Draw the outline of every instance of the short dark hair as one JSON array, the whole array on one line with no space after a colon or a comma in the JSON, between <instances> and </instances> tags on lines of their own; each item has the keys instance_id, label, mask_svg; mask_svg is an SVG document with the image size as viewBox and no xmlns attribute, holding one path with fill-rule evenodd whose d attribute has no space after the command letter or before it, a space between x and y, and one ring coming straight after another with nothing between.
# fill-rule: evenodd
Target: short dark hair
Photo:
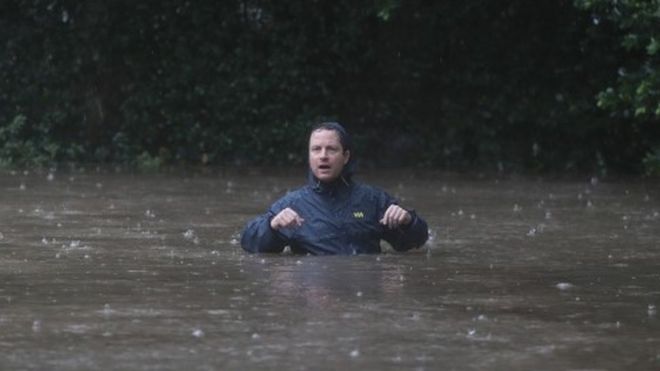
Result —
<instances>
[{"instance_id":1,"label":"short dark hair","mask_svg":"<svg viewBox=\"0 0 660 371\"><path fill-rule=\"evenodd\" d=\"M334 131L338 134L340 143L342 145L343 151L352 150L352 141L350 136L346 130L342 125L337 122L321 122L314 125L311 130L310 135L314 132L320 130L327 130Z\"/></svg>"}]
</instances>

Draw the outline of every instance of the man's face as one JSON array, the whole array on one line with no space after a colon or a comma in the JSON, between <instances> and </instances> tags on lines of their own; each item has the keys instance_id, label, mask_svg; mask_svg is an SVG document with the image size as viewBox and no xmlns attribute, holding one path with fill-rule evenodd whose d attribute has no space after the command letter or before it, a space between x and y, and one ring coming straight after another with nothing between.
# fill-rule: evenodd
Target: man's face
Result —
<instances>
[{"instance_id":1,"label":"man's face","mask_svg":"<svg viewBox=\"0 0 660 371\"><path fill-rule=\"evenodd\" d=\"M350 152L343 149L337 132L333 130L320 129L312 132L309 141L309 162L312 173L322 182L331 182L339 177L345 165L348 161L350 157Z\"/></svg>"}]
</instances>

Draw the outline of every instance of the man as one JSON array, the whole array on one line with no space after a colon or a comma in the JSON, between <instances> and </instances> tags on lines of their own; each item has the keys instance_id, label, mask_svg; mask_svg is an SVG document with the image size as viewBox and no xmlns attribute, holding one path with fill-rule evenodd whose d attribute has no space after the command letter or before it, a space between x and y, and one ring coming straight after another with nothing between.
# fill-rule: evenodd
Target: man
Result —
<instances>
[{"instance_id":1,"label":"man","mask_svg":"<svg viewBox=\"0 0 660 371\"><path fill-rule=\"evenodd\" d=\"M395 250L403 251L422 246L428 238L428 228L426 222L413 211L400 207L390 195L374 187L354 182L351 177L352 173L351 140L345 129L339 123L321 123L312 129L309 139L309 181L307 185L286 195L271 206L267 213L254 219L247 224L242 234L241 243L243 249L251 253L270 252L280 252L289 245L293 253L307 253L315 255L381 253L380 240L386 240Z\"/></svg>"}]
</instances>

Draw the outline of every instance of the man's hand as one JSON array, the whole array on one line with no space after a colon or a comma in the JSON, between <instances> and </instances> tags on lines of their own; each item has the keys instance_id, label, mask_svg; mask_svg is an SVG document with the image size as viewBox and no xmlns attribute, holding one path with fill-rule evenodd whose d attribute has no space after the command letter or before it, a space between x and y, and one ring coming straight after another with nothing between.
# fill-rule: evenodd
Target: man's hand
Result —
<instances>
[{"instance_id":1,"label":"man's hand","mask_svg":"<svg viewBox=\"0 0 660 371\"><path fill-rule=\"evenodd\" d=\"M412 217L409 212L397 205L391 204L385 212L383 217L379 222L391 229L393 229L410 224L412 221Z\"/></svg>"},{"instance_id":2,"label":"man's hand","mask_svg":"<svg viewBox=\"0 0 660 371\"><path fill-rule=\"evenodd\" d=\"M270 225L273 230L278 230L284 228L297 227L301 226L304 221L304 219L297 214L293 209L289 208L285 208L270 220Z\"/></svg>"}]
</instances>

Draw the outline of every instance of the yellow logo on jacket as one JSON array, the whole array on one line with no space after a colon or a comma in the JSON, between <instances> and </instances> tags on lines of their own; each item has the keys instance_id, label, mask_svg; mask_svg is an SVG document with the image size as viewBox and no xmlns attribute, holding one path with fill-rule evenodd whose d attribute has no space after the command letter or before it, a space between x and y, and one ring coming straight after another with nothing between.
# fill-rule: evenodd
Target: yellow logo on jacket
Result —
<instances>
[{"instance_id":1,"label":"yellow logo on jacket","mask_svg":"<svg viewBox=\"0 0 660 371\"><path fill-rule=\"evenodd\" d=\"M365 218L364 217L364 213L361 211L354 211L353 214L354 218L361 219Z\"/></svg>"}]
</instances>

